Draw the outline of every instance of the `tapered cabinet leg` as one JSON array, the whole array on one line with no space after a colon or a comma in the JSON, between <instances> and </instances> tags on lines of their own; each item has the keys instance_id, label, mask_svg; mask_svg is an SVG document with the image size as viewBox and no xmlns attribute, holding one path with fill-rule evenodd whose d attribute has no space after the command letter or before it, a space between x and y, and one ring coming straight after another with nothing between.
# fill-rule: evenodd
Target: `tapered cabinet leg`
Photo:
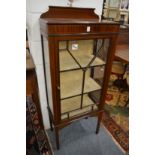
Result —
<instances>
[{"instance_id":1,"label":"tapered cabinet leg","mask_svg":"<svg viewBox=\"0 0 155 155\"><path fill-rule=\"evenodd\" d=\"M49 117L50 122L50 126L52 132L53 130L52 119L50 118Z\"/></svg>"},{"instance_id":2,"label":"tapered cabinet leg","mask_svg":"<svg viewBox=\"0 0 155 155\"><path fill-rule=\"evenodd\" d=\"M96 134L98 134L99 133L100 125L102 118L102 114L101 112L98 116L98 120L96 130Z\"/></svg>"},{"instance_id":3,"label":"tapered cabinet leg","mask_svg":"<svg viewBox=\"0 0 155 155\"><path fill-rule=\"evenodd\" d=\"M96 134L100 133L99 132L100 126L99 118L98 120L96 130Z\"/></svg>"},{"instance_id":4,"label":"tapered cabinet leg","mask_svg":"<svg viewBox=\"0 0 155 155\"><path fill-rule=\"evenodd\" d=\"M51 131L53 131L53 124L50 111L49 107L47 107L48 111L49 118L50 126Z\"/></svg>"},{"instance_id":5,"label":"tapered cabinet leg","mask_svg":"<svg viewBox=\"0 0 155 155\"><path fill-rule=\"evenodd\" d=\"M58 151L60 147L59 146L59 129L57 128L55 128L55 132L56 144L57 149Z\"/></svg>"}]
</instances>

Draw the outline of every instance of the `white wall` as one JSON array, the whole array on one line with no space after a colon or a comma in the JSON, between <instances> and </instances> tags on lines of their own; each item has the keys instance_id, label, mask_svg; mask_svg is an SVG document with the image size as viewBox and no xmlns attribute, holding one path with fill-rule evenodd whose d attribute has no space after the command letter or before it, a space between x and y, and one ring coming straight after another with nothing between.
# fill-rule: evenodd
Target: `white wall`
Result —
<instances>
[{"instance_id":1,"label":"white wall","mask_svg":"<svg viewBox=\"0 0 155 155\"><path fill-rule=\"evenodd\" d=\"M46 129L50 128L49 122L47 109L47 105L45 93L45 86L44 81L43 66L41 50L40 34L39 23L39 18L42 13L48 10L48 6L50 5L63 6L67 6L68 0L27 0L27 6L26 10L27 14L27 18L26 20L28 31L28 35L30 50L32 54L36 67L37 75L38 77L39 89L41 104L41 108L43 116L43 120L45 128ZM102 6L103 0L75 0L75 1L73 4L74 7L87 7L96 8L95 12L99 15L101 15L102 11Z\"/></svg>"}]
</instances>

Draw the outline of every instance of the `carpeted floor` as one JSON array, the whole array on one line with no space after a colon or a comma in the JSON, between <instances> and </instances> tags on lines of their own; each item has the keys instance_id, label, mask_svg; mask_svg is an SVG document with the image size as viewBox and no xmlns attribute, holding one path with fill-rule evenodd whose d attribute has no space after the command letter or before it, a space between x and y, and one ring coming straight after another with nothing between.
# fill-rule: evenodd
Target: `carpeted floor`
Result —
<instances>
[{"instance_id":1,"label":"carpeted floor","mask_svg":"<svg viewBox=\"0 0 155 155\"><path fill-rule=\"evenodd\" d=\"M51 132L51 130L48 130L47 132L51 141L55 155L125 155L115 143L112 139L111 137L106 130L101 126L99 134L96 135L95 132L97 122L96 118L87 118L89 119L84 119L76 122L60 130L60 150L57 151L56 148L55 143L55 139L54 132Z\"/></svg>"},{"instance_id":2,"label":"carpeted floor","mask_svg":"<svg viewBox=\"0 0 155 155\"><path fill-rule=\"evenodd\" d=\"M107 130L108 130L113 137L118 143L122 148L124 150L127 152L129 152L129 134L125 132L124 131L111 117L106 113L108 112L104 112L103 114L103 118L102 121Z\"/></svg>"}]
</instances>

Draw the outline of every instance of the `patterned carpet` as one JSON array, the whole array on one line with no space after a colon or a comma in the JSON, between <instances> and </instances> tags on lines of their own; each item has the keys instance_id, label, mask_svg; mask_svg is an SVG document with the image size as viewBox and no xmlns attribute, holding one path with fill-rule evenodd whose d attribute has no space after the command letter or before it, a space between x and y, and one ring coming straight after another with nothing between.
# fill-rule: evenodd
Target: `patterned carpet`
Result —
<instances>
[{"instance_id":1,"label":"patterned carpet","mask_svg":"<svg viewBox=\"0 0 155 155\"><path fill-rule=\"evenodd\" d=\"M26 154L29 155L46 155L44 154L52 155L48 141L46 137L46 134L44 130L41 125L38 115L37 107L33 101L31 96L27 96L26 99Z\"/></svg>"},{"instance_id":2,"label":"patterned carpet","mask_svg":"<svg viewBox=\"0 0 155 155\"><path fill-rule=\"evenodd\" d=\"M129 136L128 132L125 132L112 118L107 114L109 113L104 112L103 116L103 120L102 121L107 130L108 130L113 137L123 149L124 151L128 152L129 150Z\"/></svg>"}]
</instances>

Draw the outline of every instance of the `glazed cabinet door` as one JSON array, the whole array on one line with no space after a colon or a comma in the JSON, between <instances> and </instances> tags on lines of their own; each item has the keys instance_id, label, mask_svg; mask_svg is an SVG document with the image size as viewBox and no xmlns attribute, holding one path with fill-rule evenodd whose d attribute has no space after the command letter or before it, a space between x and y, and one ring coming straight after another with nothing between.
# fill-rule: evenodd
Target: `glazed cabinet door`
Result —
<instances>
[{"instance_id":1,"label":"glazed cabinet door","mask_svg":"<svg viewBox=\"0 0 155 155\"><path fill-rule=\"evenodd\" d=\"M60 85L60 102L61 120L71 119L77 116L99 110L99 109L103 104L101 100L103 91L102 92L106 63L107 65L107 59L109 48L110 43L110 39L106 38L98 39L96 39L64 40L59 41L58 46L59 71Z\"/></svg>"}]
</instances>

